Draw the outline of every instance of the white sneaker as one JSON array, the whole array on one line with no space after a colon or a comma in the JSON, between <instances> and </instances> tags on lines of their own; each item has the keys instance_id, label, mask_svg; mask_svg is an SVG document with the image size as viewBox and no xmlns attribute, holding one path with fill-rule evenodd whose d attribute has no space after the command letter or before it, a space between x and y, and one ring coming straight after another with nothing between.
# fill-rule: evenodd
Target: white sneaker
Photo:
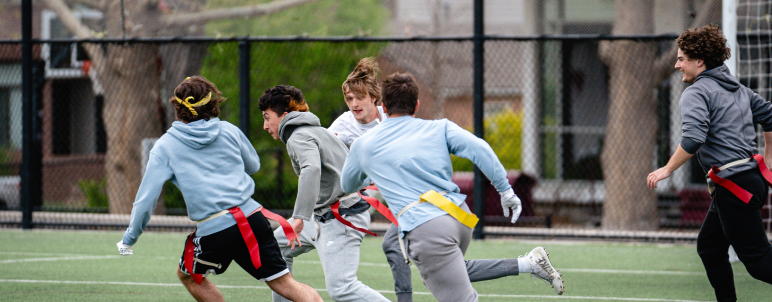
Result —
<instances>
[{"instance_id":1,"label":"white sneaker","mask_svg":"<svg viewBox=\"0 0 772 302\"><path fill-rule=\"evenodd\" d=\"M532 251L525 255L526 259L530 262L534 272L530 274L532 278L535 276L552 285L558 295L562 295L564 292L564 285L562 280L562 276L552 265L549 259L548 255L543 247L535 247Z\"/></svg>"}]
</instances>

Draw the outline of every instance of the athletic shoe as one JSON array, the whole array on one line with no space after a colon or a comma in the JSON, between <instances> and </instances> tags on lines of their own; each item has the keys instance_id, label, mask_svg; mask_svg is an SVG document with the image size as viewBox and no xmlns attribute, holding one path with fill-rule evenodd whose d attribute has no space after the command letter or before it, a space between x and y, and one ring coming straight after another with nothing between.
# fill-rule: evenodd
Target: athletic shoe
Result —
<instances>
[{"instance_id":1,"label":"athletic shoe","mask_svg":"<svg viewBox=\"0 0 772 302\"><path fill-rule=\"evenodd\" d=\"M564 285L562 280L562 276L552 265L549 259L549 256L543 247L535 247L532 251L525 255L526 259L530 262L534 272L530 274L532 278L535 276L552 285L558 295L562 295L564 292Z\"/></svg>"}]
</instances>

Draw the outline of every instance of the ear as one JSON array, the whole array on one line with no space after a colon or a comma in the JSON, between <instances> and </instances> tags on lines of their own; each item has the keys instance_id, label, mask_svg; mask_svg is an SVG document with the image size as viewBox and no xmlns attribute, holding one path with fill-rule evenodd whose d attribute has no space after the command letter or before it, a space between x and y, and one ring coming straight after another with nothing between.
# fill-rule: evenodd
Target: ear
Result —
<instances>
[{"instance_id":1,"label":"ear","mask_svg":"<svg viewBox=\"0 0 772 302\"><path fill-rule=\"evenodd\" d=\"M388 112L387 107L382 105L383 112L388 115Z\"/></svg>"},{"instance_id":2,"label":"ear","mask_svg":"<svg viewBox=\"0 0 772 302\"><path fill-rule=\"evenodd\" d=\"M418 112L420 105L420 100L417 99L416 101L416 105L414 114L413 115Z\"/></svg>"},{"instance_id":3,"label":"ear","mask_svg":"<svg viewBox=\"0 0 772 302\"><path fill-rule=\"evenodd\" d=\"M701 67L704 66L704 60L702 59L698 59L697 62L697 67Z\"/></svg>"},{"instance_id":4,"label":"ear","mask_svg":"<svg viewBox=\"0 0 772 302\"><path fill-rule=\"evenodd\" d=\"M284 112L282 115L278 116L278 121L280 122L282 121L284 117L286 117L289 112Z\"/></svg>"}]
</instances>

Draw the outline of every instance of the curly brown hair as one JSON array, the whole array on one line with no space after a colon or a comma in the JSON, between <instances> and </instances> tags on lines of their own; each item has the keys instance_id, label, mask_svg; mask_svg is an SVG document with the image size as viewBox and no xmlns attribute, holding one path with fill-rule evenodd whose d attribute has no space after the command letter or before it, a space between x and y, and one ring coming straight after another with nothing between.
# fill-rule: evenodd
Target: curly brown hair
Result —
<instances>
[{"instance_id":1,"label":"curly brown hair","mask_svg":"<svg viewBox=\"0 0 772 302\"><path fill-rule=\"evenodd\" d=\"M677 39L677 47L690 59L703 59L707 69L711 69L722 65L722 63L731 57L730 50L726 45L726 39L718 26L719 25L711 24L699 28L689 29L680 35Z\"/></svg>"},{"instance_id":2,"label":"curly brown hair","mask_svg":"<svg viewBox=\"0 0 772 302\"><path fill-rule=\"evenodd\" d=\"M175 88L174 93L175 96L170 98L170 101L176 109L177 118L186 123L203 119L208 120L214 117L218 117L220 113L219 104L227 100L213 83L201 76L193 76L185 79ZM180 103L177 99L184 100L190 96L194 99L189 103L195 103L207 96L211 91L211 98L209 102L199 107L194 108L196 115L186 106Z\"/></svg>"},{"instance_id":3,"label":"curly brown hair","mask_svg":"<svg viewBox=\"0 0 772 302\"><path fill-rule=\"evenodd\" d=\"M259 99L258 104L259 110L264 111L270 109L279 116L287 112L291 112L295 111L304 112L309 112L309 107L305 100L301 90L295 87L286 85L278 85L271 88L267 89Z\"/></svg>"}]
</instances>

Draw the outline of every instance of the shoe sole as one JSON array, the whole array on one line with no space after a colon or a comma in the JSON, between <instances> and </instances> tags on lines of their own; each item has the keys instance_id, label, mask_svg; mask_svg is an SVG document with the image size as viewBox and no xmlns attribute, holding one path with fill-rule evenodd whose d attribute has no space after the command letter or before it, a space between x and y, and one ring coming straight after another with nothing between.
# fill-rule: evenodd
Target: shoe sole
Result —
<instances>
[{"instance_id":1,"label":"shoe sole","mask_svg":"<svg viewBox=\"0 0 772 302\"><path fill-rule=\"evenodd\" d=\"M561 295L565 292L565 288L562 280L562 276L557 269L553 267L549 258L549 255L543 247L537 247L538 251L544 258L552 269L556 271L557 276L553 279L552 283L552 287L555 289L557 294Z\"/></svg>"}]
</instances>

